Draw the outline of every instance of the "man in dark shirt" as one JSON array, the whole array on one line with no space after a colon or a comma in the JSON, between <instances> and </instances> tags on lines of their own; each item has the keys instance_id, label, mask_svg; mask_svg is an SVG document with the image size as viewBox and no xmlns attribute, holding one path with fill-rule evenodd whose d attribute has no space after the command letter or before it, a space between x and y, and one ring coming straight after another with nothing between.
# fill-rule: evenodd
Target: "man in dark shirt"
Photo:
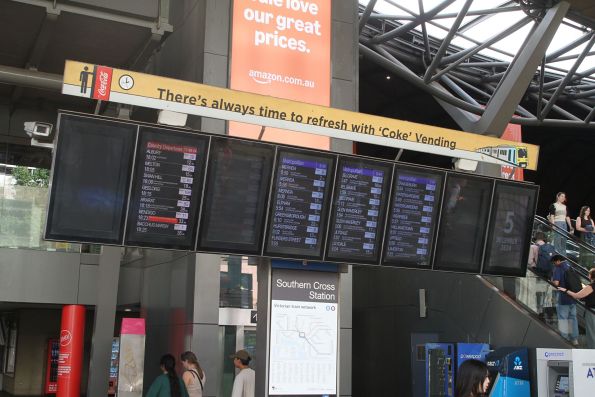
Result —
<instances>
[{"instance_id":1,"label":"man in dark shirt","mask_svg":"<svg viewBox=\"0 0 595 397\"><path fill-rule=\"evenodd\" d=\"M563 337L570 341L573 345L578 346L578 326L576 306L576 302L569 296L561 292L558 292L558 298L556 307L558 318L558 327L560 332ZM552 283L558 287L566 288L564 272L571 266L566 261L564 257L560 255L555 255L551 258L554 265L552 276Z\"/></svg>"}]
</instances>

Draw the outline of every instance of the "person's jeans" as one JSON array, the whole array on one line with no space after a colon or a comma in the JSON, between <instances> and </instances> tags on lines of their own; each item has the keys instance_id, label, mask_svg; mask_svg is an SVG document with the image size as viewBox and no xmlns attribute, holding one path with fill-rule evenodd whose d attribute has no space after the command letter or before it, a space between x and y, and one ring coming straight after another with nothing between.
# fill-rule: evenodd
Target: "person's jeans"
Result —
<instances>
[{"instance_id":1,"label":"person's jeans","mask_svg":"<svg viewBox=\"0 0 595 397\"><path fill-rule=\"evenodd\" d=\"M556 251L560 254L566 256L566 237L558 233L555 229L553 232L553 244ZM564 231L567 231L567 226L565 221L557 221L553 224Z\"/></svg>"},{"instance_id":2,"label":"person's jeans","mask_svg":"<svg viewBox=\"0 0 595 397\"><path fill-rule=\"evenodd\" d=\"M579 331L578 330L578 324L577 317L576 304L571 304L567 305L557 304L558 328L562 336L566 339L572 342L578 340Z\"/></svg>"}]
</instances>

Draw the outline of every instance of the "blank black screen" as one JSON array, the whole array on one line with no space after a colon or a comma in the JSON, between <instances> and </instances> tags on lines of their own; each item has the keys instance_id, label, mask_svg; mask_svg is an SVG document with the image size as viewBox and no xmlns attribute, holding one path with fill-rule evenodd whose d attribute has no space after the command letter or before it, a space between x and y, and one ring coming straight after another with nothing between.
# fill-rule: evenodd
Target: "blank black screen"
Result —
<instances>
[{"instance_id":1,"label":"blank black screen","mask_svg":"<svg viewBox=\"0 0 595 397\"><path fill-rule=\"evenodd\" d=\"M220 250L226 252L239 252L245 254L259 254L262 243L263 226L274 158L274 146L224 138L213 138L210 150L207 180L198 245L198 250Z\"/></svg>"},{"instance_id":2,"label":"blank black screen","mask_svg":"<svg viewBox=\"0 0 595 397\"><path fill-rule=\"evenodd\" d=\"M62 114L59 119L57 148L55 154L50 200L46 230L46 239L117 244L122 244L124 215L129 186L130 170L132 162L137 126L130 124L94 118Z\"/></svg>"},{"instance_id":3,"label":"blank black screen","mask_svg":"<svg viewBox=\"0 0 595 397\"><path fill-rule=\"evenodd\" d=\"M532 230L537 191L537 187L515 183L499 181L496 186L490 224L488 243L483 273L514 276L525 276L530 238Z\"/></svg>"},{"instance_id":4,"label":"blank black screen","mask_svg":"<svg viewBox=\"0 0 595 397\"><path fill-rule=\"evenodd\" d=\"M434 269L470 272L478 273L480 269L487 226L492 192L493 180L457 174L448 174L443 202L439 234Z\"/></svg>"}]
</instances>

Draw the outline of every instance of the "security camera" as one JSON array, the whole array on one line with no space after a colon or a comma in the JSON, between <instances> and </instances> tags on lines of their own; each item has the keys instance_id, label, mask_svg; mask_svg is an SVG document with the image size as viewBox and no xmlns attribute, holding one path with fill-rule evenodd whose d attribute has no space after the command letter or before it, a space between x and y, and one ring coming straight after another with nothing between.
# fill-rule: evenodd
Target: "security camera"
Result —
<instances>
[{"instance_id":1,"label":"security camera","mask_svg":"<svg viewBox=\"0 0 595 397\"><path fill-rule=\"evenodd\" d=\"M29 122L24 122L24 129L28 136L32 138L50 138L53 126L53 125L49 123L34 121Z\"/></svg>"}]
</instances>

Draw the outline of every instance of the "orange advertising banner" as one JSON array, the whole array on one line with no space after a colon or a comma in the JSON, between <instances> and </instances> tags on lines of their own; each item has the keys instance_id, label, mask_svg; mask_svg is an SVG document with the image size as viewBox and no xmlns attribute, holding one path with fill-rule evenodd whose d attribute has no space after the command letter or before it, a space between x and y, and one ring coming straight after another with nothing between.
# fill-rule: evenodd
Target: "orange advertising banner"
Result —
<instances>
[{"instance_id":1,"label":"orange advertising banner","mask_svg":"<svg viewBox=\"0 0 595 397\"><path fill-rule=\"evenodd\" d=\"M330 84L331 0L234 0L233 15L230 89L260 94L325 106L330 106ZM267 127L262 136L260 126L229 122L229 135L281 143L328 150L330 146L330 138Z\"/></svg>"}]
</instances>

